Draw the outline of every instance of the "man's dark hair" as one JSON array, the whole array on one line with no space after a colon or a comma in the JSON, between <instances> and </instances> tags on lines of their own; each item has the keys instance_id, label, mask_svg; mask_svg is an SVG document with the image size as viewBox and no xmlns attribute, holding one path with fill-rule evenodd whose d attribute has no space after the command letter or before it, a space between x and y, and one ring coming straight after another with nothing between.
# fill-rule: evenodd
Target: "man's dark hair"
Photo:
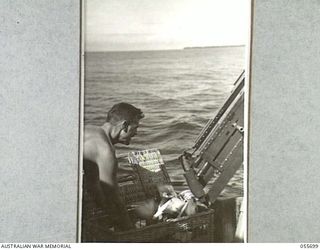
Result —
<instances>
[{"instance_id":1,"label":"man's dark hair","mask_svg":"<svg viewBox=\"0 0 320 250\"><path fill-rule=\"evenodd\" d=\"M133 122L137 121L143 118L144 116L143 112L139 109L130 104L122 102L122 103L115 104L108 112L106 121L111 123L118 122L124 120L125 120L130 123Z\"/></svg>"}]
</instances>

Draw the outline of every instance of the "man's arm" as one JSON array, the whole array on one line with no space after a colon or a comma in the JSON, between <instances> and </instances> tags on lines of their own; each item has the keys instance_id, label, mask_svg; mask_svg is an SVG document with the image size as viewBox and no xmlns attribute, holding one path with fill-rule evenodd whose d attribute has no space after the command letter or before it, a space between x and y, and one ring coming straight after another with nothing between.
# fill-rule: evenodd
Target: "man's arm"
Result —
<instances>
[{"instance_id":1,"label":"man's arm","mask_svg":"<svg viewBox=\"0 0 320 250\"><path fill-rule=\"evenodd\" d=\"M98 155L97 162L99 169L100 187L105 196L104 203L107 207L107 201L106 197L110 197L110 200L114 203L114 207L116 212L119 219L119 227L123 230L127 230L133 228L133 226L126 209L120 197L118 184L117 179L117 170L118 166L116 158L113 152L108 152L108 150L104 151Z\"/></svg>"}]
</instances>

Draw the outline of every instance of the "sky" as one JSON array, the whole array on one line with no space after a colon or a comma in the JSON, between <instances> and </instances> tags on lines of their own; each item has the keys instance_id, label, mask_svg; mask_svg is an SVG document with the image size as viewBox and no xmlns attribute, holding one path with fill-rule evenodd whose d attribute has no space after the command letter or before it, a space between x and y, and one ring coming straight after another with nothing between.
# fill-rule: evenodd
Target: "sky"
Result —
<instances>
[{"instance_id":1,"label":"sky","mask_svg":"<svg viewBox=\"0 0 320 250\"><path fill-rule=\"evenodd\" d=\"M181 49L185 47L204 46L241 45L245 44L249 41L250 0L87 0L85 6L85 47L86 51L117 51Z\"/></svg>"}]
</instances>

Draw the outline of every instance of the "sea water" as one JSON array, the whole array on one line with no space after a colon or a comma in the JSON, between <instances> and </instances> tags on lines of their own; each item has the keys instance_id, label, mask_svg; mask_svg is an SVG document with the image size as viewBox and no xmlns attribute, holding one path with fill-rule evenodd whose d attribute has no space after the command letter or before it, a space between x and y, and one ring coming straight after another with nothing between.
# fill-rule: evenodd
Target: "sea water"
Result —
<instances>
[{"instance_id":1,"label":"sea water","mask_svg":"<svg viewBox=\"0 0 320 250\"><path fill-rule=\"evenodd\" d=\"M89 52L85 54L85 124L102 125L105 120L107 111L115 104L119 102L127 102L139 108L144 112L145 116L141 121L137 136L133 138L131 146L116 145L118 153L122 154L130 151L155 148L159 149L166 164L171 180L181 182L185 185L182 167L177 159L184 150L192 147L198 135L208 120L213 118L232 89L235 81L245 67L245 47L218 47L212 48L157 51L107 52ZM232 196L243 195L243 169L240 169L229 183L222 196Z\"/></svg>"}]
</instances>

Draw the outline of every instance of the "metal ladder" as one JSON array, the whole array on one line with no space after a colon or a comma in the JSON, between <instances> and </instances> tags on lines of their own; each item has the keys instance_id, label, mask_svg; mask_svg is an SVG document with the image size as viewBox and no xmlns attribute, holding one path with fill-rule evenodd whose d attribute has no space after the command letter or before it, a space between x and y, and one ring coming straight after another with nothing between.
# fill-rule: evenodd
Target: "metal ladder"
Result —
<instances>
[{"instance_id":1,"label":"metal ladder","mask_svg":"<svg viewBox=\"0 0 320 250\"><path fill-rule=\"evenodd\" d=\"M234 89L214 118L207 123L197 139L192 149L192 153L189 153L192 158L191 169L185 169L185 177L191 190L196 197L205 199L213 203L218 197L235 173L243 163L244 111L244 88L245 76L244 70L235 83ZM210 188L206 190L206 186L210 181Z\"/></svg>"}]
</instances>

